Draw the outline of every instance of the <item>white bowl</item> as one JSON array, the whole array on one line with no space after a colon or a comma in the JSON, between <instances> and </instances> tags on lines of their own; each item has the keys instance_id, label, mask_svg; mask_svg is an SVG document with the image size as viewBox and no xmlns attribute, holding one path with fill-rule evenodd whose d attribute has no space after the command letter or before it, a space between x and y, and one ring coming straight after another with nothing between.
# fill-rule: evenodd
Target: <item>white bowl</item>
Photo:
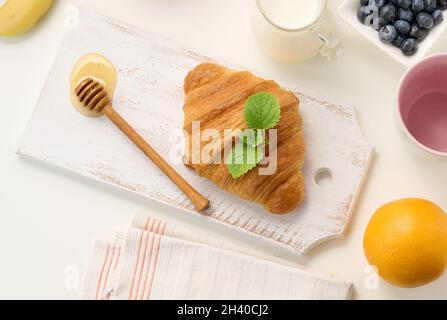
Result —
<instances>
[{"instance_id":1,"label":"white bowl","mask_svg":"<svg viewBox=\"0 0 447 320\"><path fill-rule=\"evenodd\" d=\"M397 61L406 67L412 66L426 56L439 37L447 29L447 11L444 11L444 21L430 31L426 39L419 44L419 48L417 53L410 57L404 56L401 50L390 44L386 44L380 41L378 37L378 32L372 28L364 25L360 23L357 17L357 11L360 6L360 0L345 0L340 7L338 11L338 16L360 33L367 39Z\"/></svg>"}]
</instances>

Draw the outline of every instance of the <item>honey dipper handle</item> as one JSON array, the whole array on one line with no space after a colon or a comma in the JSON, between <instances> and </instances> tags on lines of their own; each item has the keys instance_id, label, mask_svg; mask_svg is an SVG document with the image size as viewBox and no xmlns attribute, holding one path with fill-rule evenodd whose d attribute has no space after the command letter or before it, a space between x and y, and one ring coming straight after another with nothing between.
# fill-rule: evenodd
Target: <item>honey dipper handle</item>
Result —
<instances>
[{"instance_id":1,"label":"honey dipper handle","mask_svg":"<svg viewBox=\"0 0 447 320\"><path fill-rule=\"evenodd\" d=\"M130 139L165 173L184 193L194 204L198 212L205 210L209 205L209 200L207 199L197 191L180 176L157 152L133 129L113 108L111 105L107 105L103 110L104 114Z\"/></svg>"}]
</instances>

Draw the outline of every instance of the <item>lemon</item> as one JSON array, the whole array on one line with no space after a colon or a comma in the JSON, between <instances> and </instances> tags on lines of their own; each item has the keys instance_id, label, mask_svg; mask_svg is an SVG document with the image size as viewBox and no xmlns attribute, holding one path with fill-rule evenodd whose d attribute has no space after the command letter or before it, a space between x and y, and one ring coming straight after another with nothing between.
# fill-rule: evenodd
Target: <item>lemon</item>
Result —
<instances>
[{"instance_id":1,"label":"lemon","mask_svg":"<svg viewBox=\"0 0 447 320\"><path fill-rule=\"evenodd\" d=\"M364 238L364 252L369 263L377 268L379 275L388 282L398 287L413 288L428 284L441 276L445 271L447 264L447 216L440 207L429 201L421 199L404 199L389 203L379 208L373 216L367 227Z\"/></svg>"}]
</instances>

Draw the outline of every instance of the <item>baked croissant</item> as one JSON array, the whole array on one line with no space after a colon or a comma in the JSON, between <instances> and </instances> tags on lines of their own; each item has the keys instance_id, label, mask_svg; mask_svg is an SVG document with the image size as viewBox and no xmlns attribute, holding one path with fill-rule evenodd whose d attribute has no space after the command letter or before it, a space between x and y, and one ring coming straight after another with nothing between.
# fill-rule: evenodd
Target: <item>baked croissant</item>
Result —
<instances>
[{"instance_id":1,"label":"baked croissant","mask_svg":"<svg viewBox=\"0 0 447 320\"><path fill-rule=\"evenodd\" d=\"M302 129L302 119L298 110L299 100L292 92L283 89L273 81L265 80L246 71L236 72L215 64L205 63L198 66L187 75L184 84L184 90L186 97L184 108L184 129L187 136L186 143L185 164L196 171L199 175L212 181L220 187L244 199L261 204L267 211L277 214L287 213L298 207L304 198L304 177L302 171L304 160L305 148ZM209 147L211 141L194 142L198 137L193 137L193 122L200 121L200 132L209 129L217 129L223 138L225 129L248 129L244 119L244 107L248 98L258 92L268 92L276 96L281 107L281 119L275 128L277 132L277 170L271 175L260 175L257 167L241 177L235 179L230 174L224 160L224 149L232 145L233 141L224 141L215 142L214 149ZM216 154L220 161L205 162L201 161L201 155L206 147L210 150L217 149L221 152Z\"/></svg>"}]
</instances>

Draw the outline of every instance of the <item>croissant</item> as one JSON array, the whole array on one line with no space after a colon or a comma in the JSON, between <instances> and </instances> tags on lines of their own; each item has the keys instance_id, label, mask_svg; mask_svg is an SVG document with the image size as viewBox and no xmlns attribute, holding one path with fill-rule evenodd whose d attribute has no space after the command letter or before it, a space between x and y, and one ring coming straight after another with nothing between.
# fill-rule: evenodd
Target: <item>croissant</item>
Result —
<instances>
[{"instance_id":1,"label":"croissant","mask_svg":"<svg viewBox=\"0 0 447 320\"><path fill-rule=\"evenodd\" d=\"M304 163L305 147L303 136L302 119L298 109L299 105L299 100L292 92L282 89L276 82L263 79L254 75L247 71L236 72L216 64L205 63L198 66L187 75L184 82L184 90L186 97L184 107L184 129L186 140L185 164L194 170L201 176L211 180L221 188L238 196L243 199L261 204L267 211L277 214L283 214L292 211L302 203L304 196L304 179L302 168ZM200 123L200 133L209 128L216 130L223 136L226 129L237 129L244 130L248 128L244 118L244 107L248 98L258 92L268 92L276 96L281 107L281 118L275 129L277 130L276 159L276 171L270 175L260 175L258 169L262 164L241 177L233 178L224 162L225 148L232 144L232 138L216 142L211 142L199 137L193 129L194 124ZM218 161L201 161L204 150L215 150L211 154L211 158L218 157Z\"/></svg>"}]
</instances>

